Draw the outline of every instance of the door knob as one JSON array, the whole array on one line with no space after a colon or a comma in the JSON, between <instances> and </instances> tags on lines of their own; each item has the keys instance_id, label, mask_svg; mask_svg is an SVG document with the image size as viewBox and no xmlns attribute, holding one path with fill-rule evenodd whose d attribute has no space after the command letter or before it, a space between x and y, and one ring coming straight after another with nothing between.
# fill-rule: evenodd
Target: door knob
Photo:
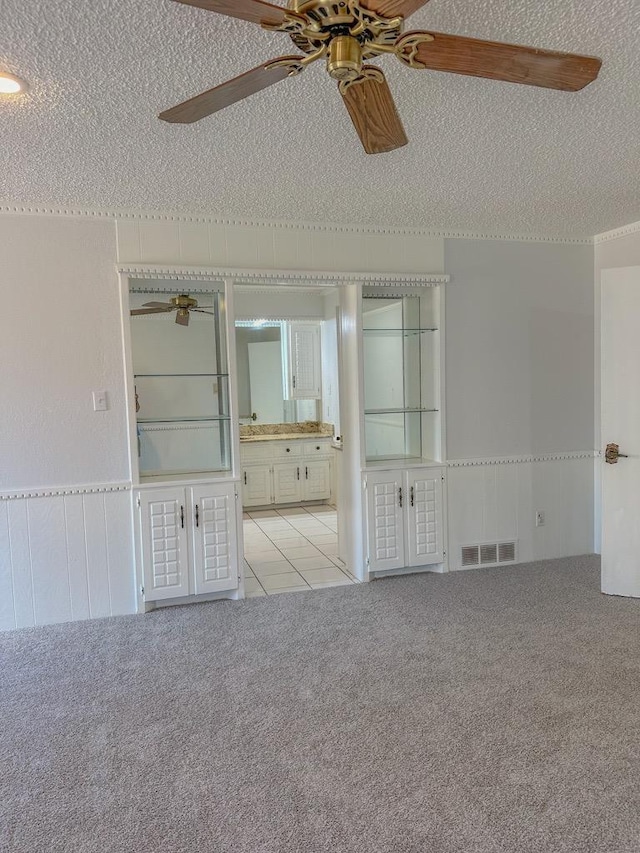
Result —
<instances>
[{"instance_id":1,"label":"door knob","mask_svg":"<svg viewBox=\"0 0 640 853\"><path fill-rule=\"evenodd\" d=\"M610 464L616 464L621 456L623 458L628 458L628 454L623 454L619 452L619 444L611 443L607 445L605 452L605 461Z\"/></svg>"}]
</instances>

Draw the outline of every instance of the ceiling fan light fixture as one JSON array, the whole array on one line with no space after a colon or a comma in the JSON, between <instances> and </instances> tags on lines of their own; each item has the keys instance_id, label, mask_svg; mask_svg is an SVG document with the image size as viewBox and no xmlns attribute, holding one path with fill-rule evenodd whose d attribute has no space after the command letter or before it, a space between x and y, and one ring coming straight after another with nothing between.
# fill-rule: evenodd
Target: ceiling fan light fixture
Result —
<instances>
[{"instance_id":1,"label":"ceiling fan light fixture","mask_svg":"<svg viewBox=\"0 0 640 853\"><path fill-rule=\"evenodd\" d=\"M0 95L13 95L25 92L27 91L28 87L25 81L7 72L0 71Z\"/></svg>"}]
</instances>

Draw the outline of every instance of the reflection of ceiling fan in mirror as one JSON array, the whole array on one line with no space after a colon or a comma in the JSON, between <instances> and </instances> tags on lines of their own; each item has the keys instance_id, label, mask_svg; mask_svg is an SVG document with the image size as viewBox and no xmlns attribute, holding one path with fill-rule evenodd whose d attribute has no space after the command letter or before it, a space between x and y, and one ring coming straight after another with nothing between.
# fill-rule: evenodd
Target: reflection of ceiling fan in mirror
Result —
<instances>
[{"instance_id":1,"label":"reflection of ceiling fan in mirror","mask_svg":"<svg viewBox=\"0 0 640 853\"><path fill-rule=\"evenodd\" d=\"M406 19L426 4L429 0L289 0L286 6L258 0L176 0L182 3L261 25L265 29L289 35L300 54L281 56L161 113L160 118L168 122L189 123L197 121L289 77L296 76L314 61L325 59L328 75L338 82L339 91L366 152L372 154L390 151L407 144L407 138L383 71L376 65L366 64L366 60L392 53L406 68L439 71L574 92L583 88L598 76L602 61L594 57L545 50L434 32L404 31Z\"/></svg>"},{"instance_id":2,"label":"reflection of ceiling fan in mirror","mask_svg":"<svg viewBox=\"0 0 640 853\"><path fill-rule=\"evenodd\" d=\"M188 326L191 312L213 315L212 306L199 307L199 302L186 294L182 294L170 299L169 303L157 302L152 302L144 303L143 307L139 309L132 309L130 313L135 316L176 312L175 322L179 325Z\"/></svg>"}]
</instances>

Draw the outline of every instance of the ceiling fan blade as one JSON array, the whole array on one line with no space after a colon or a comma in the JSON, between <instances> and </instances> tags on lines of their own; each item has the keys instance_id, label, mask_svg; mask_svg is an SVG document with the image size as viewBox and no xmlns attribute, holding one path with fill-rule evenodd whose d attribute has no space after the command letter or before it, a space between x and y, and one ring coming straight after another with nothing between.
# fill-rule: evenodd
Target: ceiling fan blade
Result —
<instances>
[{"instance_id":1,"label":"ceiling fan blade","mask_svg":"<svg viewBox=\"0 0 640 853\"><path fill-rule=\"evenodd\" d=\"M175 123L189 123L197 121L283 80L295 72L294 68L299 66L299 57L285 56L259 66L243 74L161 113L158 117L165 121Z\"/></svg>"},{"instance_id":2,"label":"ceiling fan blade","mask_svg":"<svg viewBox=\"0 0 640 853\"><path fill-rule=\"evenodd\" d=\"M406 18L413 14L426 4L430 0L362 0L361 5L365 8L383 17L392 18L399 16Z\"/></svg>"},{"instance_id":3,"label":"ceiling fan blade","mask_svg":"<svg viewBox=\"0 0 640 853\"><path fill-rule=\"evenodd\" d=\"M595 57L550 51L439 33L423 33L409 32L400 37L396 43L397 54L404 63L416 68L423 68L568 91L578 91L597 78L601 65L601 60Z\"/></svg>"},{"instance_id":4,"label":"ceiling fan blade","mask_svg":"<svg viewBox=\"0 0 640 853\"><path fill-rule=\"evenodd\" d=\"M365 150L369 154L374 154L388 152L406 145L408 141L390 90L382 71L377 66L363 66L361 77L352 82L339 84L339 88L348 111Z\"/></svg>"},{"instance_id":5,"label":"ceiling fan blade","mask_svg":"<svg viewBox=\"0 0 640 853\"><path fill-rule=\"evenodd\" d=\"M168 309L164 308L142 308L140 309L132 309L129 313L133 316L143 315L158 314L167 313L174 309L172 308Z\"/></svg>"},{"instance_id":6,"label":"ceiling fan blade","mask_svg":"<svg viewBox=\"0 0 640 853\"><path fill-rule=\"evenodd\" d=\"M156 308L166 310L173 310L175 306L170 303L162 302L157 302L153 301L151 302L143 303L143 307L148 308Z\"/></svg>"},{"instance_id":7,"label":"ceiling fan blade","mask_svg":"<svg viewBox=\"0 0 640 853\"><path fill-rule=\"evenodd\" d=\"M183 326L189 326L189 311L186 309L179 309L176 314L176 321L175 319L176 324Z\"/></svg>"},{"instance_id":8,"label":"ceiling fan blade","mask_svg":"<svg viewBox=\"0 0 640 853\"><path fill-rule=\"evenodd\" d=\"M192 312L207 314L213 316L215 316L215 312L199 308L193 308L189 310Z\"/></svg>"},{"instance_id":9,"label":"ceiling fan blade","mask_svg":"<svg viewBox=\"0 0 640 853\"><path fill-rule=\"evenodd\" d=\"M277 27L284 23L289 10L261 0L174 0L182 3L259 24L266 24Z\"/></svg>"}]
</instances>

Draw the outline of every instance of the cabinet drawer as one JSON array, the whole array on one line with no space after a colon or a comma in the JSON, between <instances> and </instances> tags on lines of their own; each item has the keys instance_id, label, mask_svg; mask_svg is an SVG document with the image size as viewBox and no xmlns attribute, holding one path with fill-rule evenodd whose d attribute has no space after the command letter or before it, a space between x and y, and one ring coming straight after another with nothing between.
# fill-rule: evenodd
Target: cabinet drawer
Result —
<instances>
[{"instance_id":1,"label":"cabinet drawer","mask_svg":"<svg viewBox=\"0 0 640 853\"><path fill-rule=\"evenodd\" d=\"M305 441L303 447L303 455L307 457L330 456L331 442L327 439L323 440Z\"/></svg>"}]
</instances>

